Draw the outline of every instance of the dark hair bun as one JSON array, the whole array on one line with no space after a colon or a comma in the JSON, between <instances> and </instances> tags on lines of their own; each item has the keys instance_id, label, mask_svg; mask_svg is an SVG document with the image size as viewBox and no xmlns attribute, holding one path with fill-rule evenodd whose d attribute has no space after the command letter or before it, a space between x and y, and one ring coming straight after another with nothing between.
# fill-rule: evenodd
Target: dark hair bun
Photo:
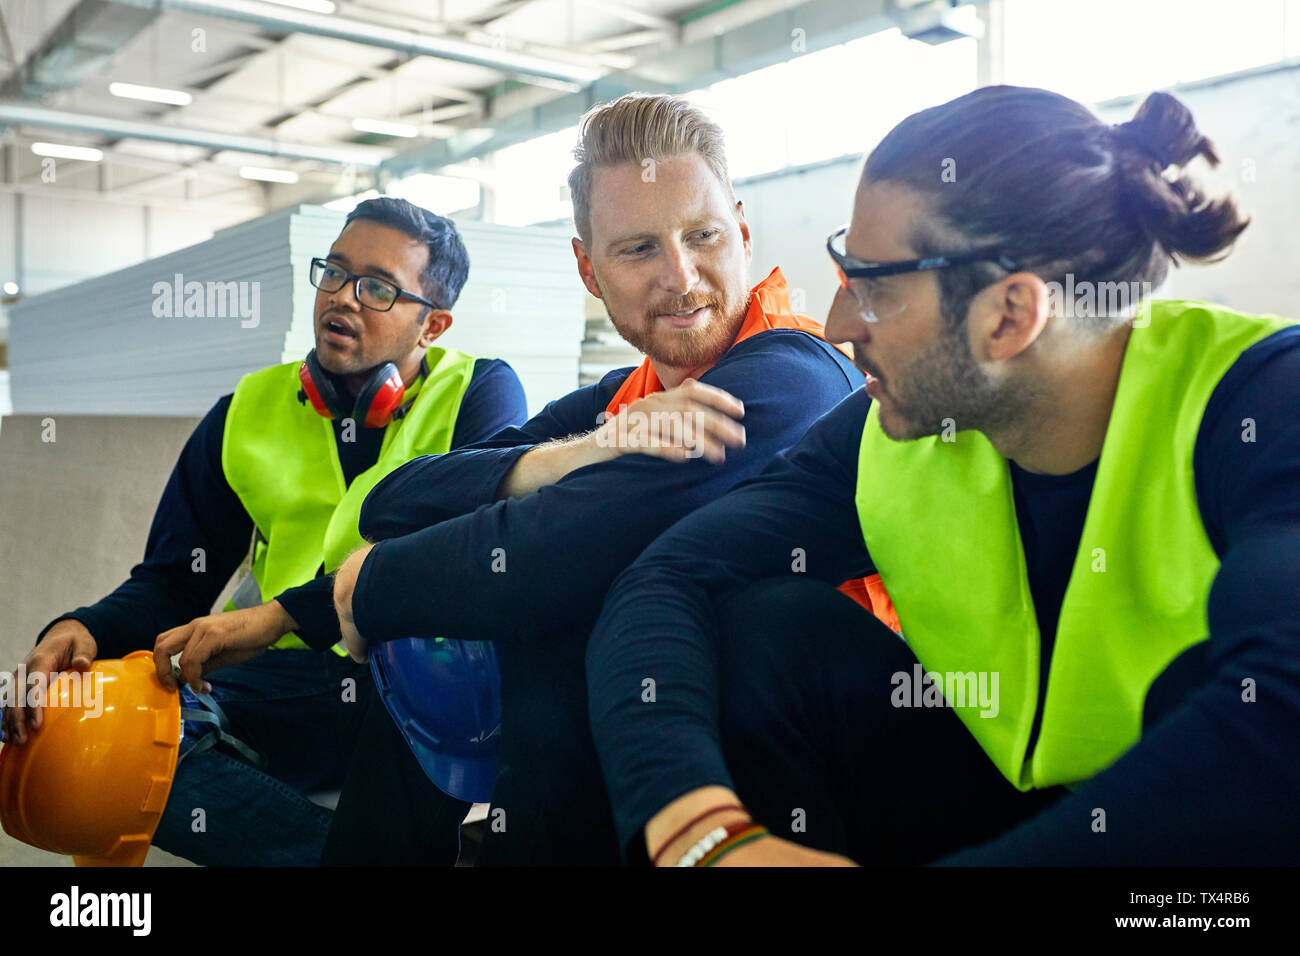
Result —
<instances>
[{"instance_id":1,"label":"dark hair bun","mask_svg":"<svg viewBox=\"0 0 1300 956\"><path fill-rule=\"evenodd\" d=\"M1147 96L1133 119L1109 129L1115 145L1126 203L1145 233L1169 254L1188 259L1210 259L1228 251L1250 220L1241 216L1233 199L1226 197L1215 200L1208 199L1192 179L1180 172L1175 178L1162 175L1167 168L1184 166L1199 156L1215 167L1220 159L1211 141L1198 131L1190 110L1174 96L1158 91Z\"/></svg>"},{"instance_id":2,"label":"dark hair bun","mask_svg":"<svg viewBox=\"0 0 1300 956\"><path fill-rule=\"evenodd\" d=\"M1169 93L1155 92L1147 97L1132 120L1112 127L1111 132L1117 142L1147 154L1157 161L1162 169L1172 165L1185 165L1198 156L1204 156L1211 167L1219 165L1219 157L1212 144L1197 128L1191 113L1185 105Z\"/></svg>"}]
</instances>

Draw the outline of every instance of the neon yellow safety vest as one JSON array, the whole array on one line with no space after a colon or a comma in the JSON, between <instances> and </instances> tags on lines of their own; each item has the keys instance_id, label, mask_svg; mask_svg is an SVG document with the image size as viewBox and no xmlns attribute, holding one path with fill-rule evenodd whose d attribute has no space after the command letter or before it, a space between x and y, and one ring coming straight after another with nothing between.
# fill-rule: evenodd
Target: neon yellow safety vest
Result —
<instances>
[{"instance_id":1,"label":"neon yellow safety vest","mask_svg":"<svg viewBox=\"0 0 1300 956\"><path fill-rule=\"evenodd\" d=\"M340 464L332 422L298 400L300 362L286 363L243 376L237 387L226 417L221 462L227 480L254 521L258 534L251 569L263 602L313 579L322 565L331 573L363 542L358 529L360 509L367 493L385 476L414 457L449 451L460 406L473 374L476 358L456 350L435 348L426 352L428 374L410 385L405 398L414 399L406 415L387 425L377 462L346 485ZM275 648L307 646L291 633L276 641Z\"/></svg>"},{"instance_id":2,"label":"neon yellow safety vest","mask_svg":"<svg viewBox=\"0 0 1300 956\"><path fill-rule=\"evenodd\" d=\"M1109 766L1140 738L1144 699L1153 681L1182 651L1208 638L1207 601L1219 564L1201 520L1193 477L1193 450L1207 402L1223 375L1247 348L1293 322L1271 316L1248 316L1196 301L1144 302L1130 335L1078 550L1060 612L1037 743L1027 753L1038 707L1041 643L1016 516L1009 464L977 430L898 443L883 434L874 402L866 419L860 449L856 504L866 547L897 609L905 640L985 752L1008 780L1020 790L1083 781ZM971 687L980 674L997 690L997 709L957 698L952 689Z\"/></svg>"}]
</instances>

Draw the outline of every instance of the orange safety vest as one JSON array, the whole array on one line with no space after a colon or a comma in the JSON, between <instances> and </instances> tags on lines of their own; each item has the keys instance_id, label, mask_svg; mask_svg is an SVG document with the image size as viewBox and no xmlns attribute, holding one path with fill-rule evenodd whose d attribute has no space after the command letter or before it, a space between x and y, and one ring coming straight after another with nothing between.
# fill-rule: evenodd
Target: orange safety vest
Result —
<instances>
[{"instance_id":1,"label":"orange safety vest","mask_svg":"<svg viewBox=\"0 0 1300 956\"><path fill-rule=\"evenodd\" d=\"M824 327L810 317L793 313L789 300L788 282L778 267L753 288L748 309L733 346L757 334L776 329L797 329L824 340ZM839 590L863 606L894 631L900 631L898 617L878 573L869 577L850 580L840 585ZM638 400L664 389L648 357L624 381L606 406L607 417L615 416L624 408ZM690 370L688 377L698 378L712 368L713 363Z\"/></svg>"}]
</instances>

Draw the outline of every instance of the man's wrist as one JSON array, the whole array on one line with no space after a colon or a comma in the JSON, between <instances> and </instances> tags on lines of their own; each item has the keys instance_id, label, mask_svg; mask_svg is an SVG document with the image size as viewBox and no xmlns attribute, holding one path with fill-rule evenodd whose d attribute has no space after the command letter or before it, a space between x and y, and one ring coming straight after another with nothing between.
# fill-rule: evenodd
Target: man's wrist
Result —
<instances>
[{"instance_id":1,"label":"man's wrist","mask_svg":"<svg viewBox=\"0 0 1300 956\"><path fill-rule=\"evenodd\" d=\"M611 418L606 422L582 437L581 442L585 449L588 464L592 464L615 459L621 455L627 453L628 449L621 447L618 441L618 434L613 424L615 419Z\"/></svg>"},{"instance_id":2,"label":"man's wrist","mask_svg":"<svg viewBox=\"0 0 1300 956\"><path fill-rule=\"evenodd\" d=\"M86 636L94 640L93 634L87 626L73 612L55 619L46 625L39 634L35 643L38 646L51 632L57 629L61 631L70 630L75 632L78 628L85 632Z\"/></svg>"},{"instance_id":3,"label":"man's wrist","mask_svg":"<svg viewBox=\"0 0 1300 956\"><path fill-rule=\"evenodd\" d=\"M751 819L734 792L723 786L708 786L692 791L667 805L646 824L645 835L648 856L659 866L672 866L701 839L714 829L736 821Z\"/></svg>"},{"instance_id":4,"label":"man's wrist","mask_svg":"<svg viewBox=\"0 0 1300 956\"><path fill-rule=\"evenodd\" d=\"M272 617L273 625L273 630L277 639L296 630L298 625L294 619L277 599L273 599L265 605Z\"/></svg>"}]
</instances>

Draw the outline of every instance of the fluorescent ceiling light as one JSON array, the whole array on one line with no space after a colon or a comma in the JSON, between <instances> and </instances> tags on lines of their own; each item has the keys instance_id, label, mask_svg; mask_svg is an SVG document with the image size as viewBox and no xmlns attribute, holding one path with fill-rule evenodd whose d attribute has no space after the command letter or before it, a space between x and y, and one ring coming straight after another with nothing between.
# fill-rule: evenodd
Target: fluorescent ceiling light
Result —
<instances>
[{"instance_id":1,"label":"fluorescent ceiling light","mask_svg":"<svg viewBox=\"0 0 1300 956\"><path fill-rule=\"evenodd\" d=\"M333 14L336 9L336 4L330 0L267 0L271 3L323 14Z\"/></svg>"},{"instance_id":2,"label":"fluorescent ceiling light","mask_svg":"<svg viewBox=\"0 0 1300 956\"><path fill-rule=\"evenodd\" d=\"M299 176L297 172L290 170L267 168L251 166L240 167L239 173L241 177L252 180L280 183L293 184L299 182Z\"/></svg>"},{"instance_id":3,"label":"fluorescent ceiling light","mask_svg":"<svg viewBox=\"0 0 1300 956\"><path fill-rule=\"evenodd\" d=\"M352 127L358 131L384 135L411 138L415 137L420 133L416 126L404 123L364 118L357 118L352 120Z\"/></svg>"},{"instance_id":4,"label":"fluorescent ceiling light","mask_svg":"<svg viewBox=\"0 0 1300 956\"><path fill-rule=\"evenodd\" d=\"M100 162L103 158L103 152L97 148L70 146L59 144L40 142L31 143L31 151L37 155L74 160L82 160L92 162Z\"/></svg>"},{"instance_id":5,"label":"fluorescent ceiling light","mask_svg":"<svg viewBox=\"0 0 1300 956\"><path fill-rule=\"evenodd\" d=\"M184 91L120 82L111 82L108 88L111 94L120 97L181 106L189 105L193 100L192 95Z\"/></svg>"}]
</instances>

